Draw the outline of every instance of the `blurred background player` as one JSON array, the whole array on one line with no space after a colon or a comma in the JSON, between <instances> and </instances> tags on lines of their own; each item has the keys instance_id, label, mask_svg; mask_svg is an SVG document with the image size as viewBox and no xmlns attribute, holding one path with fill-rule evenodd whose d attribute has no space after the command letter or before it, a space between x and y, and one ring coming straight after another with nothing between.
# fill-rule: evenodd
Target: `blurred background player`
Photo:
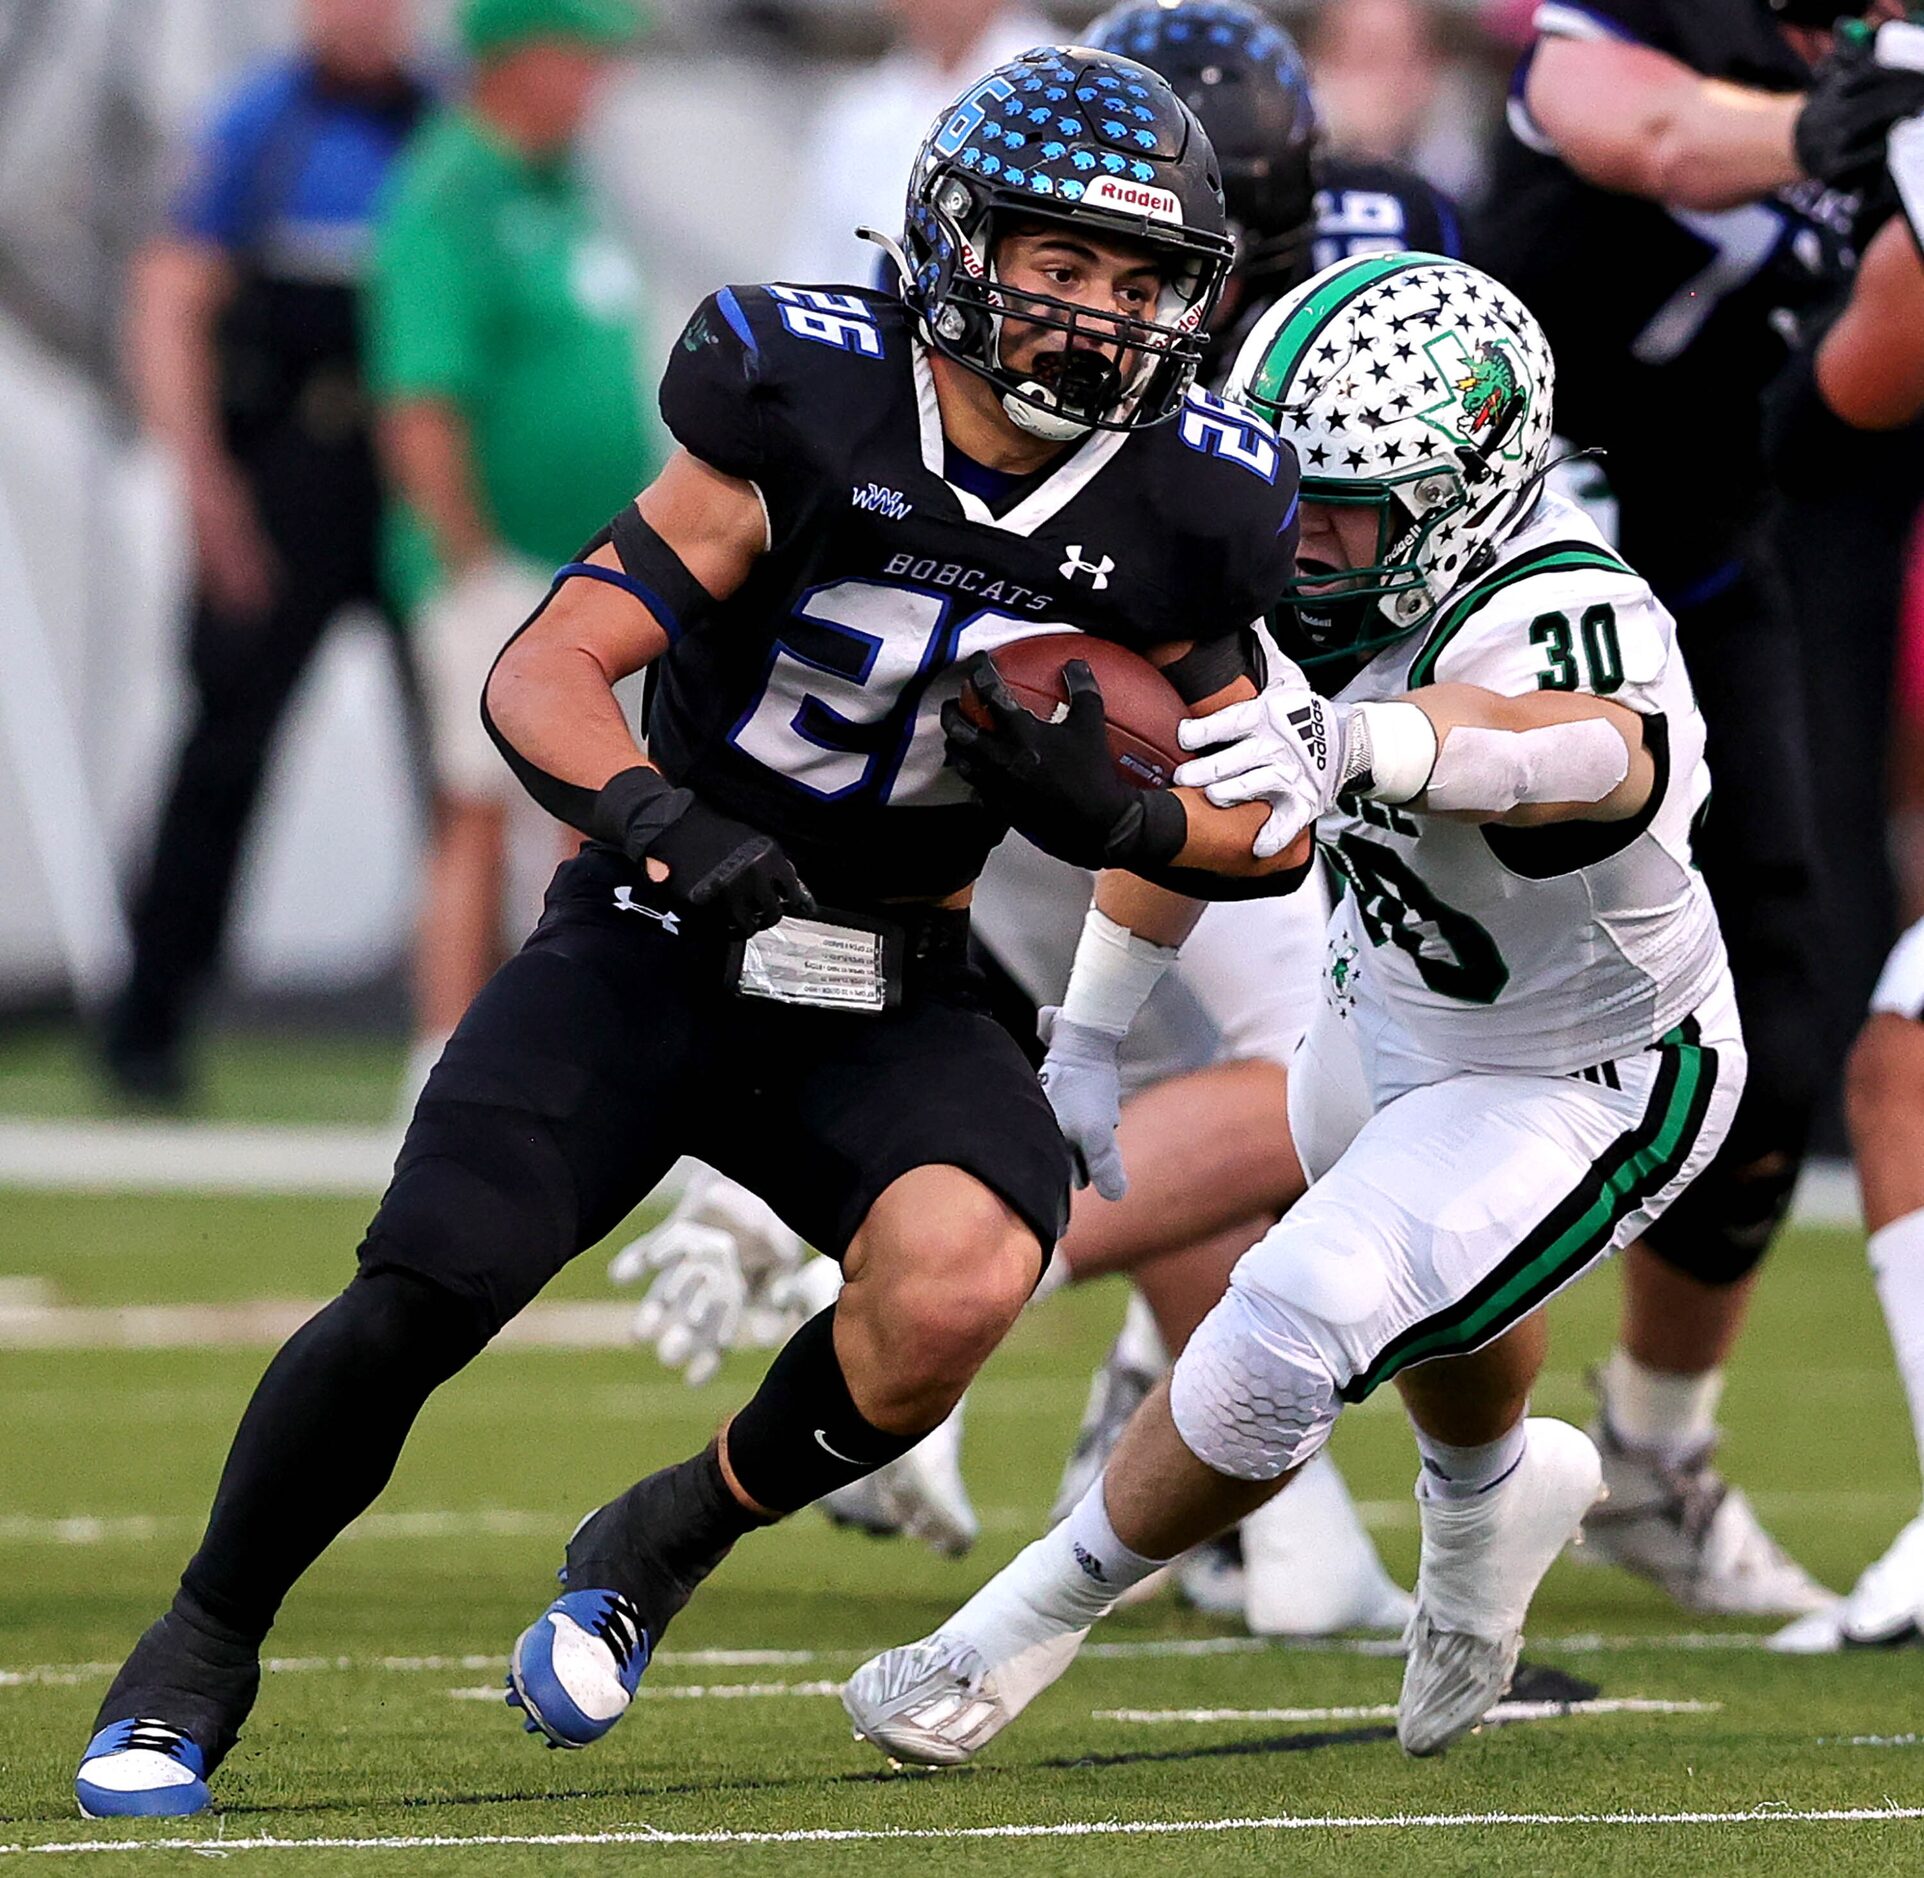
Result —
<instances>
[{"instance_id":1,"label":"blurred background player","mask_svg":"<svg viewBox=\"0 0 1924 1878\"><path fill-rule=\"evenodd\" d=\"M1873 191L1887 215L1869 238L1848 299L1802 352L1790 375L1779 417L1784 449L1822 454L1826 428L1847 425L1882 438L1898 462L1924 454L1924 116L1897 125L1888 144L1889 187ZM1871 1013L1852 1050L1847 1086L1847 1114L1869 1238L1868 1253L1912 1416L1919 1456L1924 1458L1924 922L1897 942L1871 998ZM1910 1642L1924 1629L1924 1514L1920 1514L1861 1576L1847 1597L1790 1625L1773 1640L1777 1649L1799 1652ZM1924 68L1924 26L1885 26L1878 35L1878 57L1905 56Z\"/></svg>"},{"instance_id":2,"label":"blurred background player","mask_svg":"<svg viewBox=\"0 0 1924 1878\"><path fill-rule=\"evenodd\" d=\"M379 608L380 498L370 436L355 302L366 269L377 196L427 100L408 64L410 8L404 0L304 0L300 47L250 74L213 116L163 230L139 254L129 287L127 370L143 423L171 456L191 523L193 595L185 651L194 704L132 913L133 959L102 1036L102 1068L122 1096L173 1105L189 1095L186 1034L196 1000L221 960L240 852L284 711L330 623L349 605Z\"/></svg>"},{"instance_id":3,"label":"blurred background player","mask_svg":"<svg viewBox=\"0 0 1924 1878\"><path fill-rule=\"evenodd\" d=\"M882 0L881 10L894 34L889 52L842 87L819 115L811 137L820 159L811 170L811 186L796 207L790 238L780 259L783 279L893 285L893 276L880 252L856 236L858 227L893 229L900 213L898 182L936 115L949 104L958 85L972 74L990 69L1030 47L1056 41L1061 35L1045 16L1017 0Z\"/></svg>"},{"instance_id":4,"label":"blurred background player","mask_svg":"<svg viewBox=\"0 0 1924 1878\"><path fill-rule=\"evenodd\" d=\"M1849 192L1877 170L1884 126L1903 111L1908 79L1822 61L1838 6L1787 0L1546 0L1515 82L1508 127L1470 254L1520 294L1542 320L1561 365L1560 416L1569 437L1604 449L1625 553L1674 614L1708 730L1717 794L1696 846L1728 938L1752 1065L1743 1104L1718 1160L1625 1261L1625 1305L1618 1343L1596 1380L1610 1498L1592 1517L1590 1554L1641 1571L1693 1610L1801 1613L1828 1596L1773 1542L1712 1464L1724 1361L1743 1324L1757 1269L1789 1203L1826 1075L1816 945L1814 831L1795 623L1771 602L1753 528L1764 493L1759 396L1787 357L1781 313L1815 305L1842 278L1856 202Z\"/></svg>"},{"instance_id":5,"label":"blurred background player","mask_svg":"<svg viewBox=\"0 0 1924 1878\"><path fill-rule=\"evenodd\" d=\"M599 83L642 24L632 0L462 0L457 22L473 68L461 98L431 119L400 165L382 219L367 309L371 382L379 402L381 455L400 504L389 542L393 590L417 628L435 784L434 817L419 940L415 1047L403 1093L409 1107L441 1045L503 953L503 868L515 782L483 732L476 703L496 652L547 591L549 571L653 473L661 454L642 396L641 279L630 256L601 225L573 165L575 143Z\"/></svg>"}]
</instances>

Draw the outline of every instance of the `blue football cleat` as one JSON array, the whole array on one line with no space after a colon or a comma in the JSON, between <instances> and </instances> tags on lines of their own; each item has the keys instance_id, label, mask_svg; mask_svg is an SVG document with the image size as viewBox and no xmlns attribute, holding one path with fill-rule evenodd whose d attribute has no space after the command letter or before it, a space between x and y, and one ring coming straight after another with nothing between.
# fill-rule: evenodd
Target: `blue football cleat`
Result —
<instances>
[{"instance_id":1,"label":"blue football cleat","mask_svg":"<svg viewBox=\"0 0 1924 1878\"><path fill-rule=\"evenodd\" d=\"M203 1811L210 1803L203 1752L191 1738L164 1722L148 1719L125 1719L111 1724L97 1733L86 1749L74 1783L80 1812L87 1818L185 1816Z\"/></svg>"},{"instance_id":2,"label":"blue football cleat","mask_svg":"<svg viewBox=\"0 0 1924 1878\"><path fill-rule=\"evenodd\" d=\"M562 1594L517 1640L507 1678L507 1704L525 1711L527 1731L543 1733L552 1747L582 1749L609 1731L627 1710L653 1649L636 1607L625 1595L606 1589L589 1589Z\"/></svg>"}]
</instances>

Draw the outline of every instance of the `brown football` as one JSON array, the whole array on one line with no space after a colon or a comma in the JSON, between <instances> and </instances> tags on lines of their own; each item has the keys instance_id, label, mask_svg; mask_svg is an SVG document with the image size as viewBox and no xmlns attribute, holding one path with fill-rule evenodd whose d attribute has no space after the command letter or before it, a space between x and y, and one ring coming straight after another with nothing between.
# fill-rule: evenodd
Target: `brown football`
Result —
<instances>
[{"instance_id":1,"label":"brown football","mask_svg":"<svg viewBox=\"0 0 1924 1878\"><path fill-rule=\"evenodd\" d=\"M1079 660L1089 665L1102 692L1111 754L1119 775L1141 789L1166 787L1185 756L1177 740L1177 724L1187 711L1175 688L1147 659L1120 645L1081 633L1052 633L1014 641L996 649L991 656L1004 684L1021 704L1037 717L1051 718L1068 700L1061 672L1067 664ZM976 724L987 725L987 715L972 686L965 685L960 699L964 713Z\"/></svg>"}]
</instances>

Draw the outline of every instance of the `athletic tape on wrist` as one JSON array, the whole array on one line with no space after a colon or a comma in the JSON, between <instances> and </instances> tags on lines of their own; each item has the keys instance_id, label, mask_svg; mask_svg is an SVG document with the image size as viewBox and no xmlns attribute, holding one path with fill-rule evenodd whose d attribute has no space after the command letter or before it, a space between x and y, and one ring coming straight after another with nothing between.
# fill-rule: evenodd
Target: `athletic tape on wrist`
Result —
<instances>
[{"instance_id":1,"label":"athletic tape on wrist","mask_svg":"<svg viewBox=\"0 0 1924 1878\"><path fill-rule=\"evenodd\" d=\"M1439 750L1437 733L1427 714L1415 703L1399 701L1356 705L1348 717L1352 770L1365 779L1360 794L1390 804L1406 803L1422 792L1430 780Z\"/></svg>"},{"instance_id":2,"label":"athletic tape on wrist","mask_svg":"<svg viewBox=\"0 0 1924 1878\"><path fill-rule=\"evenodd\" d=\"M1599 718L1587 718L1518 732L1457 725L1442 739L1428 786L1427 803L1430 809L1499 815L1523 803L1596 803L1608 796L1628 776L1629 750L1617 727Z\"/></svg>"},{"instance_id":3,"label":"athletic tape on wrist","mask_svg":"<svg viewBox=\"0 0 1924 1878\"><path fill-rule=\"evenodd\" d=\"M1142 939L1092 906L1087 912L1061 1009L1064 1020L1121 1036L1126 1033L1161 978L1177 957L1177 950Z\"/></svg>"}]
</instances>

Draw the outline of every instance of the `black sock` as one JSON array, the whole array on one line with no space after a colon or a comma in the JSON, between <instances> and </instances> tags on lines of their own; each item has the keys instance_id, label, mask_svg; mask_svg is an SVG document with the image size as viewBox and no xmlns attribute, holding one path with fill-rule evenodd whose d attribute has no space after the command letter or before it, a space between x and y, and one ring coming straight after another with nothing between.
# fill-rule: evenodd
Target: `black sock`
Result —
<instances>
[{"instance_id":1,"label":"black sock","mask_svg":"<svg viewBox=\"0 0 1924 1878\"><path fill-rule=\"evenodd\" d=\"M769 1522L748 1511L730 1491L721 1471L716 1445L712 1443L698 1455L647 1477L589 1517L568 1544L563 1579L568 1591L602 1587L622 1593L635 1604L652 1653L668 1624L743 1534Z\"/></svg>"},{"instance_id":2,"label":"black sock","mask_svg":"<svg viewBox=\"0 0 1924 1878\"><path fill-rule=\"evenodd\" d=\"M877 1429L862 1416L851 1395L833 1344L834 1305L803 1325L774 1359L754 1398L733 1420L727 1432L728 1464L744 1492L772 1512L789 1513L868 1475L912 1449L929 1431L904 1434Z\"/></svg>"},{"instance_id":3,"label":"black sock","mask_svg":"<svg viewBox=\"0 0 1924 1878\"><path fill-rule=\"evenodd\" d=\"M390 1267L364 1271L282 1347L259 1384L236 1432L201 1546L185 1570L176 1608L259 1646L289 1589L338 1534L371 1503L388 1481L413 1422L432 1390L463 1367L486 1344L487 1328L465 1299L411 1273Z\"/></svg>"}]
</instances>

